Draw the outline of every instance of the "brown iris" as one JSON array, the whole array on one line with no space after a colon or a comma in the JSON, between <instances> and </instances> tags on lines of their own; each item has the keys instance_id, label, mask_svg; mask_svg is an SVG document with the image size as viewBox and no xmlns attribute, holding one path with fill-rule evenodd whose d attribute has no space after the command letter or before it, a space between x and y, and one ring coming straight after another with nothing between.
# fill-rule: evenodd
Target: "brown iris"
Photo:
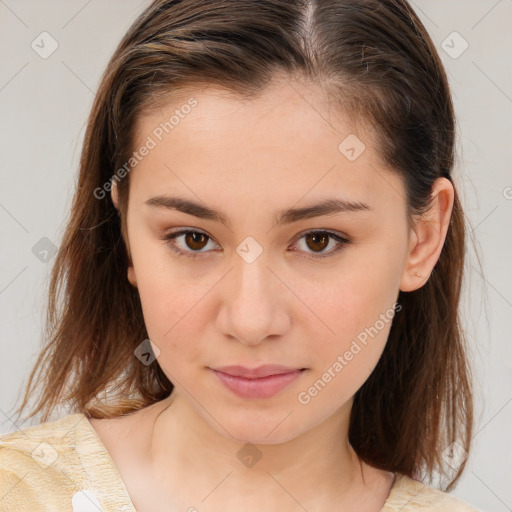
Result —
<instances>
[{"instance_id":1,"label":"brown iris","mask_svg":"<svg viewBox=\"0 0 512 512\"><path fill-rule=\"evenodd\" d=\"M310 249L315 250L321 251L327 247L329 242L329 238L330 238L327 234L323 233L310 233L305 236L306 242Z\"/></svg>"},{"instance_id":2,"label":"brown iris","mask_svg":"<svg viewBox=\"0 0 512 512\"><path fill-rule=\"evenodd\" d=\"M190 232L185 234L185 242L190 249L199 250L203 248L207 243L209 238L206 234L197 232Z\"/></svg>"}]
</instances>

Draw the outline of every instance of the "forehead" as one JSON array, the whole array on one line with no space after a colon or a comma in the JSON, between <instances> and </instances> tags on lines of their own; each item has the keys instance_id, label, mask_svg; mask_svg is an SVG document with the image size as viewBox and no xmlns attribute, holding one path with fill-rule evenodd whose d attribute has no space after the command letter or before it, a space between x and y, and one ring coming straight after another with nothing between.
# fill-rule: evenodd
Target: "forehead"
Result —
<instances>
[{"instance_id":1,"label":"forehead","mask_svg":"<svg viewBox=\"0 0 512 512\"><path fill-rule=\"evenodd\" d=\"M296 151L300 151L300 142L315 146L322 142L324 146L331 145L337 150L336 142L340 135L354 133L356 129L340 111L335 111L333 103L328 101L326 93L322 87L314 84L292 82L285 79L278 79L270 84L256 96L248 98L241 96L230 90L214 85L209 85L181 90L162 105L139 117L136 124L136 138L139 143L162 124L170 121L171 126L162 134L165 138L179 140L180 132L193 132L204 140L215 141L216 147L223 142L228 145L230 141L223 141L221 136L228 134L233 138L239 139L260 147L268 147L280 145L284 148L294 144ZM371 144L368 133L359 126L359 136Z\"/></svg>"},{"instance_id":2,"label":"forehead","mask_svg":"<svg viewBox=\"0 0 512 512\"><path fill-rule=\"evenodd\" d=\"M374 146L374 138L363 122L354 123L329 101L323 89L318 86L281 80L269 85L258 97L247 99L221 87L213 86L185 90L159 108L143 115L137 120L134 151L147 144L153 147L131 173L131 183L147 195L167 192L177 187L187 187L198 195L218 191L217 198L234 191L247 197L270 199L274 193L295 202L307 194L311 199L338 190L350 199L367 202L389 200L404 201L399 178L384 167Z\"/></svg>"}]
</instances>

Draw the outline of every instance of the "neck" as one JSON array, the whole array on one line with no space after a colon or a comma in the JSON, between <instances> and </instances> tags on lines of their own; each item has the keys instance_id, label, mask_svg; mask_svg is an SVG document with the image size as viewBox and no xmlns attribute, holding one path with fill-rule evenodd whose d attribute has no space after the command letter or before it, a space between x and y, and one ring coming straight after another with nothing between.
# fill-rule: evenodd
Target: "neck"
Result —
<instances>
[{"instance_id":1,"label":"neck","mask_svg":"<svg viewBox=\"0 0 512 512\"><path fill-rule=\"evenodd\" d=\"M234 439L219 427L220 432L209 425L190 405L187 399L174 390L171 396L159 403L157 409L149 418L149 428L150 434L146 451L152 471L166 487L175 491L171 482L186 482L188 496L206 496L209 492L213 492L210 502L227 498L232 502L234 494L251 495L253 500L261 500L263 488L268 501L270 493L273 497L272 503L285 503L292 498L301 503L309 502L308 494L318 507L319 496L339 502L341 498L364 488L363 465L348 442L348 426L352 401L347 403L326 421L292 439L275 444L253 443L246 440ZM225 477L227 481L219 486Z\"/></svg>"}]
</instances>

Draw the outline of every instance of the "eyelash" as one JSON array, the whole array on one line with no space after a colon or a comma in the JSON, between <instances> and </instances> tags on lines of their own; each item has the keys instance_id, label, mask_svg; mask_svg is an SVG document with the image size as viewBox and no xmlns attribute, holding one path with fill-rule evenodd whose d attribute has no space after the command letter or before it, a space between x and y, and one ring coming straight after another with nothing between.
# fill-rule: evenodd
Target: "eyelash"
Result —
<instances>
[{"instance_id":1,"label":"eyelash","mask_svg":"<svg viewBox=\"0 0 512 512\"><path fill-rule=\"evenodd\" d=\"M194 233L204 234L209 240L207 241L213 240L212 237L201 231L190 229L182 230L171 233L161 238L171 250L182 256L193 258L201 257L201 254L208 251L184 251L175 245L174 239L185 234ZM332 256L343 248L351 243L350 239L341 236L335 233L325 230L312 230L302 233L298 240L309 234L325 234L339 243L336 248L326 253L308 253L314 255L305 257L309 259L318 259Z\"/></svg>"}]
</instances>

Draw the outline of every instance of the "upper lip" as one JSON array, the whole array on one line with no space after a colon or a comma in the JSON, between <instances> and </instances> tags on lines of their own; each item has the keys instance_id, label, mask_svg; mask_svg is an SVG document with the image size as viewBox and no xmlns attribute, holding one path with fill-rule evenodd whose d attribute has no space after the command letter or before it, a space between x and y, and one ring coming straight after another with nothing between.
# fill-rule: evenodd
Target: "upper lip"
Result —
<instances>
[{"instance_id":1,"label":"upper lip","mask_svg":"<svg viewBox=\"0 0 512 512\"><path fill-rule=\"evenodd\" d=\"M264 365L253 369L237 365L227 366L215 368L210 368L213 370L222 372L234 376L249 378L260 378L272 375L291 373L302 369L304 368L296 368L279 365Z\"/></svg>"}]
</instances>

